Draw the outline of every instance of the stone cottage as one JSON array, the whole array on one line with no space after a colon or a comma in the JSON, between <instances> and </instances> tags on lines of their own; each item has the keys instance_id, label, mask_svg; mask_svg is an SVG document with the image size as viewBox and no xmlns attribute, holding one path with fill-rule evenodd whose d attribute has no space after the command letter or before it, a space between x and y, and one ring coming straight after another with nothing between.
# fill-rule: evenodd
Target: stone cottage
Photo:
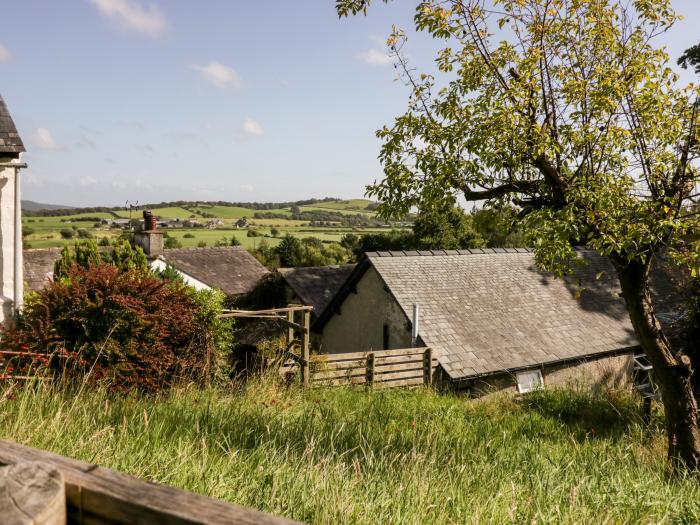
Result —
<instances>
[{"instance_id":1,"label":"stone cottage","mask_svg":"<svg viewBox=\"0 0 700 525\"><path fill-rule=\"evenodd\" d=\"M559 280L536 268L534 254L527 249L477 249L453 251L367 253L312 326L319 335L320 352L337 353L430 346L438 360L437 374L444 381L477 394L493 389L516 389L525 392L544 384L553 384L573 379L606 384L625 382L630 377L632 356L638 345L622 299L614 271L608 260L586 250L577 251L583 263L574 276Z\"/></svg>"},{"instance_id":2,"label":"stone cottage","mask_svg":"<svg viewBox=\"0 0 700 525\"><path fill-rule=\"evenodd\" d=\"M21 156L25 149L4 100L0 95L0 295L0 323L12 316L14 310L21 308L23 301L22 226L21 214L20 169L27 166L21 162Z\"/></svg>"}]
</instances>

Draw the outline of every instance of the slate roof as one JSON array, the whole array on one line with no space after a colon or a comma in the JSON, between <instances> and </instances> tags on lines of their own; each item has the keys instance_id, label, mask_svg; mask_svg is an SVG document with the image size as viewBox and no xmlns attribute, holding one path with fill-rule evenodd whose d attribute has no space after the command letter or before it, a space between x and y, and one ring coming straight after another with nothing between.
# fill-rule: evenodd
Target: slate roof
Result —
<instances>
[{"instance_id":1,"label":"slate roof","mask_svg":"<svg viewBox=\"0 0 700 525\"><path fill-rule=\"evenodd\" d=\"M590 264L581 267L575 276L559 280L536 268L534 254L526 249L479 249L453 251L368 253L366 258L343 286L344 292L332 301L342 301L343 295L371 265L376 270L410 321L414 302L420 305L419 336L424 344L433 348L443 369L455 380L590 356L631 348L638 345L622 299L615 273L609 261L591 251L579 250L579 255ZM333 314L330 305L317 324L318 329ZM597 272L603 272L599 280L594 279Z\"/></svg>"},{"instance_id":2,"label":"slate roof","mask_svg":"<svg viewBox=\"0 0 700 525\"><path fill-rule=\"evenodd\" d=\"M23 267L25 286L26 291L37 291L43 288L50 281L53 274L54 264L61 256L61 252L62 248L43 248L39 249L29 249L23 250Z\"/></svg>"},{"instance_id":3,"label":"slate roof","mask_svg":"<svg viewBox=\"0 0 700 525\"><path fill-rule=\"evenodd\" d=\"M347 264L345 265L337 265L310 267L280 268L279 271L285 281L304 304L313 306L312 316L314 320L324 310L355 268L356 264Z\"/></svg>"},{"instance_id":4,"label":"slate roof","mask_svg":"<svg viewBox=\"0 0 700 525\"><path fill-rule=\"evenodd\" d=\"M226 295L233 296L246 294L253 290L261 278L270 272L245 249L241 247L207 247L205 248L194 248L172 249L165 250L159 258L172 265L177 269L210 286L222 290Z\"/></svg>"},{"instance_id":5,"label":"slate roof","mask_svg":"<svg viewBox=\"0 0 700 525\"><path fill-rule=\"evenodd\" d=\"M18 154L26 151L21 138L18 133L13 120L10 115L4 99L0 95L0 154Z\"/></svg>"}]
</instances>

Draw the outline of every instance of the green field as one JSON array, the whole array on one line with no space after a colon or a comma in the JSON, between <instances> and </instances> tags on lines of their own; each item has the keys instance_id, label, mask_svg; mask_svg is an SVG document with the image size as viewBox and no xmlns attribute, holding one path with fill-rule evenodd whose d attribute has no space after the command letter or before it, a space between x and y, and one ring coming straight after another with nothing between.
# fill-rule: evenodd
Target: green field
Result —
<instances>
[{"instance_id":1,"label":"green field","mask_svg":"<svg viewBox=\"0 0 700 525\"><path fill-rule=\"evenodd\" d=\"M240 388L174 391L161 397L110 394L103 390L66 391L48 386L19 387L5 393L0 408L0 436L144 478L313 524L419 525L503 523L546 524L698 523L700 519L700 485L696 476L674 477L665 462L665 435L660 414L655 414L650 427L643 426L639 399L628 392L610 392L596 396L564 390L537 392L518 401L503 395L477 401L425 389L368 391L345 388L319 388L307 391L284 387L270 380L258 380Z\"/></svg>"},{"instance_id":2,"label":"green field","mask_svg":"<svg viewBox=\"0 0 700 525\"><path fill-rule=\"evenodd\" d=\"M194 215L202 224L213 218L203 218L198 212L214 215L224 221L224 227L213 230L201 228L183 229L163 229L170 235L178 239L184 247L196 247L201 241L211 246L223 237L229 238L235 235L245 247L252 248L260 241L260 237L247 237L245 229L234 229L235 220L247 216L251 228L266 236L270 244L277 244L280 239L271 237L271 228L278 228L280 238L288 233L300 238L313 236L328 242L338 242L344 234L350 232L358 234L374 231L385 231L387 229L342 227L338 225L322 227L316 226L310 227L306 221L281 218L269 219L255 219L253 214L269 212L291 217L291 208L283 208L268 210L256 210L249 208L230 206L217 206L201 203L187 209L177 206L157 208L150 210L160 219L186 219ZM57 247L67 243L72 244L77 238L65 240L59 232L63 229L86 229L96 240L107 236L111 241L120 235L121 230L102 225L96 228L94 222L76 220L82 218L114 219L116 215L121 218L141 218L141 211L116 210L112 213L81 213L57 217L24 217L23 222L24 226L32 230L24 239L32 248ZM343 201L326 202L311 206L301 206L300 210L315 211L329 211L349 215L360 213L373 217L374 213L365 209L372 202L363 198ZM184 238L185 234L193 234L194 238Z\"/></svg>"}]
</instances>

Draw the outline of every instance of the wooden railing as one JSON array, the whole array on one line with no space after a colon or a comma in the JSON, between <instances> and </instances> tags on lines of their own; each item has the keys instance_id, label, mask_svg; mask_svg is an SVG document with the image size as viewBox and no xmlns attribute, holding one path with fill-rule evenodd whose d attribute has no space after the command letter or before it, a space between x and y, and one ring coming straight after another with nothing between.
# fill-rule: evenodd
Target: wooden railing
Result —
<instances>
[{"instance_id":1,"label":"wooden railing","mask_svg":"<svg viewBox=\"0 0 700 525\"><path fill-rule=\"evenodd\" d=\"M111 470L44 451L20 445L10 441L0 440L0 466L37 461L55 468L62 474L64 482L68 524L128 524L165 523L172 525L215 524L251 525L293 525L297 522L170 487L127 476ZM4 523L1 514L0 523Z\"/></svg>"},{"instance_id":2,"label":"wooden railing","mask_svg":"<svg viewBox=\"0 0 700 525\"><path fill-rule=\"evenodd\" d=\"M320 354L311 356L308 362L310 386L362 385L380 388L402 386L431 385L433 381L433 372L438 363L430 348L409 348L407 349L381 350L365 352L333 354ZM283 375L303 375L304 362L291 360L284 363L280 370Z\"/></svg>"}]
</instances>

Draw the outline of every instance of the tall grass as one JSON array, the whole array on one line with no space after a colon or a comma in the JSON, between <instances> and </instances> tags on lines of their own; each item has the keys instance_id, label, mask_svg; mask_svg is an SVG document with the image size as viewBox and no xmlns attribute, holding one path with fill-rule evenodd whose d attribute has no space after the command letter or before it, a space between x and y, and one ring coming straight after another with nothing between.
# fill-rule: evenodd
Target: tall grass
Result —
<instances>
[{"instance_id":1,"label":"tall grass","mask_svg":"<svg viewBox=\"0 0 700 525\"><path fill-rule=\"evenodd\" d=\"M176 390L163 397L117 396L104 390L68 390L36 384L5 393L0 404L0 434L4 438L95 463L130 474L311 523L428 524L457 523L693 523L700 521L700 485L696 479L669 477L664 458L664 437L659 419L646 429L642 424L636 399L621 392L599 397L564 390L537 393L520 402L506 396L474 401L421 389L368 392L343 388L302 391L259 379L237 392Z\"/></svg>"}]
</instances>

